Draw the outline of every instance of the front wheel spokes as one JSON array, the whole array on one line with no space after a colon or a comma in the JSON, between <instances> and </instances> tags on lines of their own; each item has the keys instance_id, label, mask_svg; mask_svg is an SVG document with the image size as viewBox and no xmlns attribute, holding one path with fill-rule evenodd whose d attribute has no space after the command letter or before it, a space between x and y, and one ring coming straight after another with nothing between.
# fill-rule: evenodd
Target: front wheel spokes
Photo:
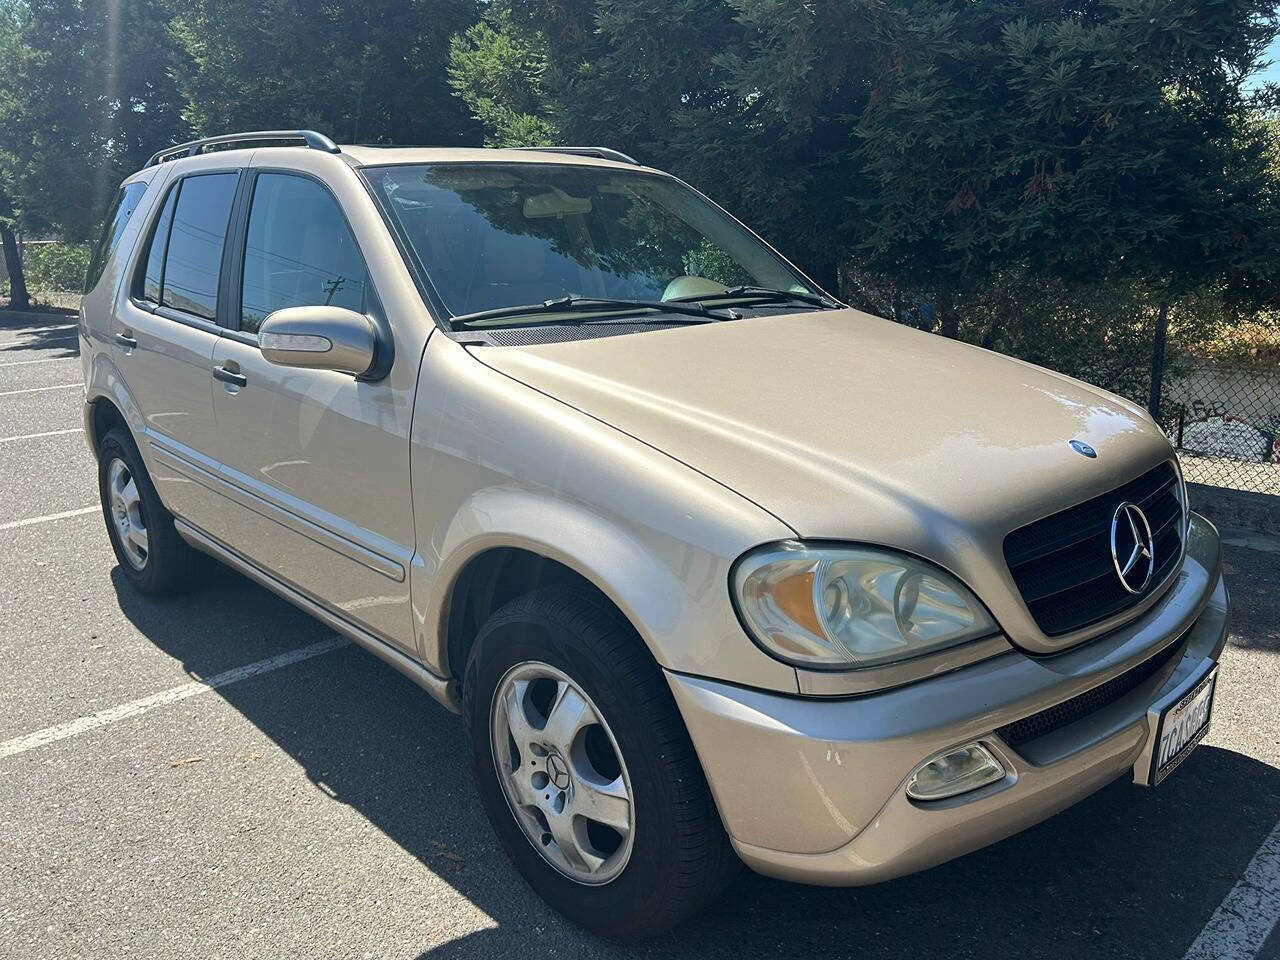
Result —
<instances>
[{"instance_id":1,"label":"front wheel spokes","mask_svg":"<svg viewBox=\"0 0 1280 960\"><path fill-rule=\"evenodd\" d=\"M598 783L581 776L576 779L570 810L576 815L603 825L624 837L630 832L632 820L632 805L631 798L621 776L608 783Z\"/></svg>"}]
</instances>

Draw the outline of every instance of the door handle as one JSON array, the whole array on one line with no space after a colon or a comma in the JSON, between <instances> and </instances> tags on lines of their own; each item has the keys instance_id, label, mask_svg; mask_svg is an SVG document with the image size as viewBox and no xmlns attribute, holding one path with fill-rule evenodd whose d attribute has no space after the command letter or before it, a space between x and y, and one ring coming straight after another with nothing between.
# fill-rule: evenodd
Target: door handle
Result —
<instances>
[{"instance_id":1,"label":"door handle","mask_svg":"<svg viewBox=\"0 0 1280 960\"><path fill-rule=\"evenodd\" d=\"M124 347L132 349L137 347L137 341L132 335L131 331L125 331L115 333L115 339L117 343Z\"/></svg>"},{"instance_id":2,"label":"door handle","mask_svg":"<svg viewBox=\"0 0 1280 960\"><path fill-rule=\"evenodd\" d=\"M217 365L213 367L213 374L214 378L223 382L240 387L247 387L247 377L223 365Z\"/></svg>"}]
</instances>

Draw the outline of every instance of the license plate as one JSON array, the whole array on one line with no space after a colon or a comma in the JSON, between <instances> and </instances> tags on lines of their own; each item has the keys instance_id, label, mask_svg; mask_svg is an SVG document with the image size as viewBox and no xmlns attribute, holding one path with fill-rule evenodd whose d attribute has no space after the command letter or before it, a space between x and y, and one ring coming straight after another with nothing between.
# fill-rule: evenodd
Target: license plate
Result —
<instances>
[{"instance_id":1,"label":"license plate","mask_svg":"<svg viewBox=\"0 0 1280 960\"><path fill-rule=\"evenodd\" d=\"M1149 715L1155 722L1150 725L1154 732L1143 759L1135 768L1135 782L1151 786L1157 786L1182 763L1208 731L1217 673L1217 664L1211 664L1207 670L1153 707Z\"/></svg>"}]
</instances>

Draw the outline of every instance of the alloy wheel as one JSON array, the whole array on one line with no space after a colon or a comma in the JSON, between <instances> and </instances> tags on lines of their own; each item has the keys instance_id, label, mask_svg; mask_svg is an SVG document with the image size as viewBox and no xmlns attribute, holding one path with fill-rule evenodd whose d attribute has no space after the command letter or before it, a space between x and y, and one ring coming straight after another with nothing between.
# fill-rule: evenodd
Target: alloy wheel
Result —
<instances>
[{"instance_id":1,"label":"alloy wheel","mask_svg":"<svg viewBox=\"0 0 1280 960\"><path fill-rule=\"evenodd\" d=\"M129 467L122 459L114 458L108 467L108 494L111 519L124 553L130 564L137 570L142 570L146 565L149 554L149 538L138 487Z\"/></svg>"},{"instance_id":2,"label":"alloy wheel","mask_svg":"<svg viewBox=\"0 0 1280 960\"><path fill-rule=\"evenodd\" d=\"M513 666L497 685L492 703L490 724L494 761L506 800L530 842L554 868L577 882L594 885L607 883L621 873L630 858L634 837L634 805L629 776L616 741L598 708L581 687L561 670L541 662L528 661Z\"/></svg>"}]
</instances>

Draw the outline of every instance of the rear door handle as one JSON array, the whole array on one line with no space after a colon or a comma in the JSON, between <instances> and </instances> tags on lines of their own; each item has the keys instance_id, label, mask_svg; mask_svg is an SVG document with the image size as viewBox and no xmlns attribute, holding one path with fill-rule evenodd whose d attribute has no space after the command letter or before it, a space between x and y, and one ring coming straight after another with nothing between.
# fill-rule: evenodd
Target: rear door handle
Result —
<instances>
[{"instance_id":1,"label":"rear door handle","mask_svg":"<svg viewBox=\"0 0 1280 960\"><path fill-rule=\"evenodd\" d=\"M213 367L213 374L214 378L226 383L241 387L247 386L247 377L222 365L217 365Z\"/></svg>"},{"instance_id":2,"label":"rear door handle","mask_svg":"<svg viewBox=\"0 0 1280 960\"><path fill-rule=\"evenodd\" d=\"M137 342L130 331L120 332L115 334L115 339L117 343L124 347L132 349L137 347Z\"/></svg>"}]
</instances>

